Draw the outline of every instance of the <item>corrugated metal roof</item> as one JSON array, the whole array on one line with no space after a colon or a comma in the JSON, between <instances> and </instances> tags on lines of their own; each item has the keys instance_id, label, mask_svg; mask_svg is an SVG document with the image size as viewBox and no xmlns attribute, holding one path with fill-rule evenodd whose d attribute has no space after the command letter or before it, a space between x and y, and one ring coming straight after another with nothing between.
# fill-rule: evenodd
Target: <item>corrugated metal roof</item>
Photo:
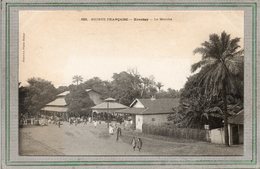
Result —
<instances>
[{"instance_id":1,"label":"corrugated metal roof","mask_svg":"<svg viewBox=\"0 0 260 169\"><path fill-rule=\"evenodd\" d=\"M55 112L67 112L68 108L66 107L61 107L49 106L46 106L40 110Z\"/></svg>"},{"instance_id":2,"label":"corrugated metal roof","mask_svg":"<svg viewBox=\"0 0 260 169\"><path fill-rule=\"evenodd\" d=\"M104 102L102 103L97 105L93 107L90 108L92 109L96 109L97 110L101 109L104 110L108 108L108 105L106 104L109 104L109 109L124 109L129 107L122 104L115 102L108 102L110 103L106 102Z\"/></svg>"},{"instance_id":3,"label":"corrugated metal roof","mask_svg":"<svg viewBox=\"0 0 260 169\"><path fill-rule=\"evenodd\" d=\"M114 111L118 113L129 114L141 114L147 109L145 108L126 108L128 109L125 109Z\"/></svg>"},{"instance_id":4,"label":"corrugated metal roof","mask_svg":"<svg viewBox=\"0 0 260 169\"><path fill-rule=\"evenodd\" d=\"M118 112L130 114L165 114L172 113L174 108L178 106L179 106L179 99L177 98L173 99L167 98L163 99L157 99L153 100L149 99L137 99L133 102L139 101L138 100L143 104L145 108L136 108L132 107L121 111L116 111ZM131 104L131 106L134 106L134 104Z\"/></svg>"},{"instance_id":5,"label":"corrugated metal roof","mask_svg":"<svg viewBox=\"0 0 260 169\"><path fill-rule=\"evenodd\" d=\"M45 105L48 106L66 106L67 105L65 99L66 98L60 97L57 98L53 101Z\"/></svg>"},{"instance_id":6,"label":"corrugated metal roof","mask_svg":"<svg viewBox=\"0 0 260 169\"><path fill-rule=\"evenodd\" d=\"M57 95L58 97L61 96L65 96L70 93L70 91L67 91L63 92Z\"/></svg>"},{"instance_id":7,"label":"corrugated metal roof","mask_svg":"<svg viewBox=\"0 0 260 169\"><path fill-rule=\"evenodd\" d=\"M228 118L228 123L233 124L244 124L244 110L242 110L235 115Z\"/></svg>"},{"instance_id":8,"label":"corrugated metal roof","mask_svg":"<svg viewBox=\"0 0 260 169\"><path fill-rule=\"evenodd\" d=\"M116 101L116 99L110 97L106 99L105 100L105 101L110 102Z\"/></svg>"}]
</instances>

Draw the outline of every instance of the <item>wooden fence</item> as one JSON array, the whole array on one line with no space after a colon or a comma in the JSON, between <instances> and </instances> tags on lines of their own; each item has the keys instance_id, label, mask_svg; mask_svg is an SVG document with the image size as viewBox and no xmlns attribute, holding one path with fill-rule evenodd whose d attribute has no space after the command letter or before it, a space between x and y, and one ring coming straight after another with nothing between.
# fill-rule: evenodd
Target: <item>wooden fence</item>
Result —
<instances>
[{"instance_id":1,"label":"wooden fence","mask_svg":"<svg viewBox=\"0 0 260 169\"><path fill-rule=\"evenodd\" d=\"M180 138L197 140L202 141L207 141L207 132L206 130L187 128L179 128L171 126L163 125L157 125L143 124L142 128L142 132L146 134L158 135L162 136L166 136L176 138Z\"/></svg>"}]
</instances>

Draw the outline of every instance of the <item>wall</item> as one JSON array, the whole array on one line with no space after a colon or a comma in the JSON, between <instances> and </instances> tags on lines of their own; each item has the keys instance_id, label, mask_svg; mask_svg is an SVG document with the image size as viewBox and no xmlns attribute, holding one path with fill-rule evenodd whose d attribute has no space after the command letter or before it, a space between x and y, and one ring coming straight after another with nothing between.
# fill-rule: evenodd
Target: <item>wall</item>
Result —
<instances>
[{"instance_id":1,"label":"wall","mask_svg":"<svg viewBox=\"0 0 260 169\"><path fill-rule=\"evenodd\" d=\"M209 131L209 136L212 144L213 143L219 144L223 144L225 143L224 136L224 130L223 128L219 128L217 129L213 129Z\"/></svg>"},{"instance_id":2,"label":"wall","mask_svg":"<svg viewBox=\"0 0 260 169\"><path fill-rule=\"evenodd\" d=\"M131 107L138 108L144 108L144 106L140 101L136 101L136 103Z\"/></svg>"},{"instance_id":3,"label":"wall","mask_svg":"<svg viewBox=\"0 0 260 169\"><path fill-rule=\"evenodd\" d=\"M167 118L169 114L157 114L155 115L144 115L143 122L143 123L156 125L164 123L168 121Z\"/></svg>"},{"instance_id":4,"label":"wall","mask_svg":"<svg viewBox=\"0 0 260 169\"><path fill-rule=\"evenodd\" d=\"M136 129L142 131L143 117L143 115L136 115Z\"/></svg>"}]
</instances>

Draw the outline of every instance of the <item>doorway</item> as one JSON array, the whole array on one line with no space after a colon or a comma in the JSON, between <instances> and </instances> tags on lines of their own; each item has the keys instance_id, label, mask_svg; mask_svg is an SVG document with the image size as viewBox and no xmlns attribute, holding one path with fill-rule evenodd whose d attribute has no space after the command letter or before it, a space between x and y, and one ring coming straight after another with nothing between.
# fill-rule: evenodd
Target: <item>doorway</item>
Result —
<instances>
[{"instance_id":1,"label":"doorway","mask_svg":"<svg viewBox=\"0 0 260 169\"><path fill-rule=\"evenodd\" d=\"M232 140L233 144L239 144L239 134L238 125L234 125L233 127L232 125Z\"/></svg>"}]
</instances>

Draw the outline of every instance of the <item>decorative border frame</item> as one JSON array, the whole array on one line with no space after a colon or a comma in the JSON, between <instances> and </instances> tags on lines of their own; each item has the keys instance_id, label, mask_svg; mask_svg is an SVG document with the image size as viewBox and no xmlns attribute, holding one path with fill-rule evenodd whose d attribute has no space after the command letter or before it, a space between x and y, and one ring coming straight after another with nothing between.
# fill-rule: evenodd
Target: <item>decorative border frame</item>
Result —
<instances>
[{"instance_id":1,"label":"decorative border frame","mask_svg":"<svg viewBox=\"0 0 260 169\"><path fill-rule=\"evenodd\" d=\"M1 7L5 9L5 16L4 20L5 26L4 30L5 42L5 46L3 47L5 50L5 56L3 56L5 59L5 77L4 81L5 91L2 95L5 99L5 105L1 105L4 107L5 123L4 127L5 129L5 143L4 156L4 162L6 166L83 166L101 166L108 165L112 166L119 165L188 165L248 165L252 167L257 164L257 95L257 28L257 2L224 2L214 3L212 2L208 3L204 2L202 3L198 2L194 3L139 3L136 2L132 3L84 3L80 2L74 3L59 3L55 2L53 3L49 2L43 3L28 3L6 2L2 2ZM150 160L144 161L14 161L10 160L10 9L14 7L235 7L250 7L252 11L252 80L252 147L252 160L234 160L230 161L220 160L219 161L213 160L206 160L164 161L154 161Z\"/></svg>"}]
</instances>

